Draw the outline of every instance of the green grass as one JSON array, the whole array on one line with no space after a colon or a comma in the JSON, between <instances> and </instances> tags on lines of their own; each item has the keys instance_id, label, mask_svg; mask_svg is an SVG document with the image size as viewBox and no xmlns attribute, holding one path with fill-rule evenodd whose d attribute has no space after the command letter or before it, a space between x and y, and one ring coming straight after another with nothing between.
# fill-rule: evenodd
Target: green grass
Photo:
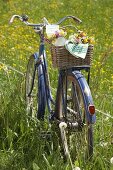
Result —
<instances>
[{"instance_id":1,"label":"green grass","mask_svg":"<svg viewBox=\"0 0 113 170\"><path fill-rule=\"evenodd\" d=\"M23 0L25 1L17 0L16 1L10 0L1 0L0 13L1 18L0 21L0 62L4 63L23 73L25 73L27 61L29 56L38 49L38 38L32 29L25 26L23 24L16 20L13 25L9 25L8 22L10 18L13 14L28 14L30 22L40 22L45 15L49 21L54 23L62 17L66 15L74 15L81 19L84 22L78 27L90 35L95 37L95 45L93 63L91 70L91 76L90 85L96 108L112 115L113 117L113 49L113 1L111 0L72 0L69 2L66 0L37 0ZM42 138L41 133L42 129L47 131L48 127L47 123L43 124L34 119L30 118L26 115L24 93L24 77L18 73L9 69L0 63L0 137L0 169L3 170L39 170L37 169L46 170L56 169L61 170L69 169L68 165L65 165L59 155L59 150L58 148L55 153L48 140ZM110 164L110 158L113 157L113 120L102 114L97 111L97 121L94 127L94 156L92 161L85 164L83 170L106 170L113 169L113 165ZM54 68L50 68L50 78L52 81L52 87L56 87L57 72L52 70ZM51 61L49 58L49 63L51 66ZM47 148L44 148L46 144Z\"/></svg>"}]
</instances>

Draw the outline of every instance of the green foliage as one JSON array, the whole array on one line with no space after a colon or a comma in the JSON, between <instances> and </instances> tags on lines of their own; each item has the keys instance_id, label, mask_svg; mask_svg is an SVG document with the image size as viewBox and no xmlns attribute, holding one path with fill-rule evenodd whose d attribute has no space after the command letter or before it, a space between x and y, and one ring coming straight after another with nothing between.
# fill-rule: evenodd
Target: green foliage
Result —
<instances>
[{"instance_id":1,"label":"green foliage","mask_svg":"<svg viewBox=\"0 0 113 170\"><path fill-rule=\"evenodd\" d=\"M13 14L28 14L30 22L40 23L42 18L45 16L49 21L54 23L62 17L66 15L74 15L81 19L84 23L77 27L86 32L91 36L94 36L96 41L95 45L93 61L91 72L91 80L90 84L95 104L98 109L109 113L113 116L112 110L113 104L113 70L112 72L113 64L113 22L113 0L80 0L72 0L68 2L67 0L26 0L23 1L19 0L14 1L12 0L1 0L0 9L0 52L0 62L4 63L25 74L26 66L28 58L32 53L38 50L38 38L32 29L25 26L18 21L15 21L13 25L9 25L8 22L10 18ZM49 126L46 122L45 124L38 122L35 118L31 118L26 115L24 93L24 76L0 63L0 136L0 169L3 170L53 170L69 170L69 165L64 164L60 156L59 148L54 150L48 137ZM113 120L97 112L97 122L94 126L94 155L93 160L85 163L81 168L85 170L107 170L112 169L110 162L110 158L113 157ZM54 94L55 90L57 78L57 71L52 69L50 56L49 55L50 77L53 89ZM42 131L46 132L46 139L41 134ZM49 53L47 47L47 54Z\"/></svg>"}]
</instances>

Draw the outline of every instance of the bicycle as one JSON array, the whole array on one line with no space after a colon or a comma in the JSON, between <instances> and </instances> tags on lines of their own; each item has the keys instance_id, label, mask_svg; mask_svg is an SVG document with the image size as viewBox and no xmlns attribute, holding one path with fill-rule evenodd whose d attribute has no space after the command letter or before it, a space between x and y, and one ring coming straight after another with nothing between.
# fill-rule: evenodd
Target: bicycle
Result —
<instances>
[{"instance_id":1,"label":"bicycle","mask_svg":"<svg viewBox=\"0 0 113 170\"><path fill-rule=\"evenodd\" d=\"M13 15L9 23L12 23L16 17L25 24L34 28L35 32L39 35L40 41L39 52L34 53L30 58L28 62L26 76L26 94L27 112L31 114L35 114L38 119L44 121L45 115L46 106L47 106L49 114L48 118L49 122L58 126L59 128L60 135L59 137L60 141L59 143L63 152L63 156L70 164L72 170L74 167L74 160L78 161L81 165L81 159L86 160L91 158L93 154L93 129L92 124L96 122L95 108L89 86L90 73L90 69L93 50L93 46L89 45L87 54L85 59L75 58L62 46L58 46L51 45L51 52L53 65L58 68L58 82L56 95L56 99L54 101L51 94L51 90L48 70L46 54L45 49L45 41L49 41L45 37L45 28L49 23L46 18L43 18L43 23L37 24L33 24L28 22L28 17L25 15L21 16L17 15ZM66 16L54 24L59 25L68 19L73 19L77 23L81 23L81 20L74 16ZM84 69L87 73L88 78L86 79L82 73L81 73Z\"/></svg>"}]
</instances>

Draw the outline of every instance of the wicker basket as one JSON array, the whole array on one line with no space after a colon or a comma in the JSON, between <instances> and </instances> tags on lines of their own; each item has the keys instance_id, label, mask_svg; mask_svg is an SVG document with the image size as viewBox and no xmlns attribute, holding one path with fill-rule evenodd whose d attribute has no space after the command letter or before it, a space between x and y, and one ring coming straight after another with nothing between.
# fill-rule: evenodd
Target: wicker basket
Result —
<instances>
[{"instance_id":1,"label":"wicker basket","mask_svg":"<svg viewBox=\"0 0 113 170\"><path fill-rule=\"evenodd\" d=\"M86 57L84 58L86 59L78 58L77 58L72 55L68 52L64 46L57 46L51 45L51 49L52 61L53 66L60 69L68 68L76 66L91 66L93 51L93 45L89 45Z\"/></svg>"}]
</instances>

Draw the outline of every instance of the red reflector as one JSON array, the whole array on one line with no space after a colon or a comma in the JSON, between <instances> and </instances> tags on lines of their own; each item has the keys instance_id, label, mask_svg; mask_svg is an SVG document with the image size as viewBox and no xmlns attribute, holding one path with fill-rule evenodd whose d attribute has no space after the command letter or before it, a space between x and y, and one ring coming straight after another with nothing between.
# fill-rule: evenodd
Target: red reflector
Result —
<instances>
[{"instance_id":1,"label":"red reflector","mask_svg":"<svg viewBox=\"0 0 113 170\"><path fill-rule=\"evenodd\" d=\"M94 105L90 105L89 104L88 109L91 115L93 115L95 112L95 106Z\"/></svg>"}]
</instances>

